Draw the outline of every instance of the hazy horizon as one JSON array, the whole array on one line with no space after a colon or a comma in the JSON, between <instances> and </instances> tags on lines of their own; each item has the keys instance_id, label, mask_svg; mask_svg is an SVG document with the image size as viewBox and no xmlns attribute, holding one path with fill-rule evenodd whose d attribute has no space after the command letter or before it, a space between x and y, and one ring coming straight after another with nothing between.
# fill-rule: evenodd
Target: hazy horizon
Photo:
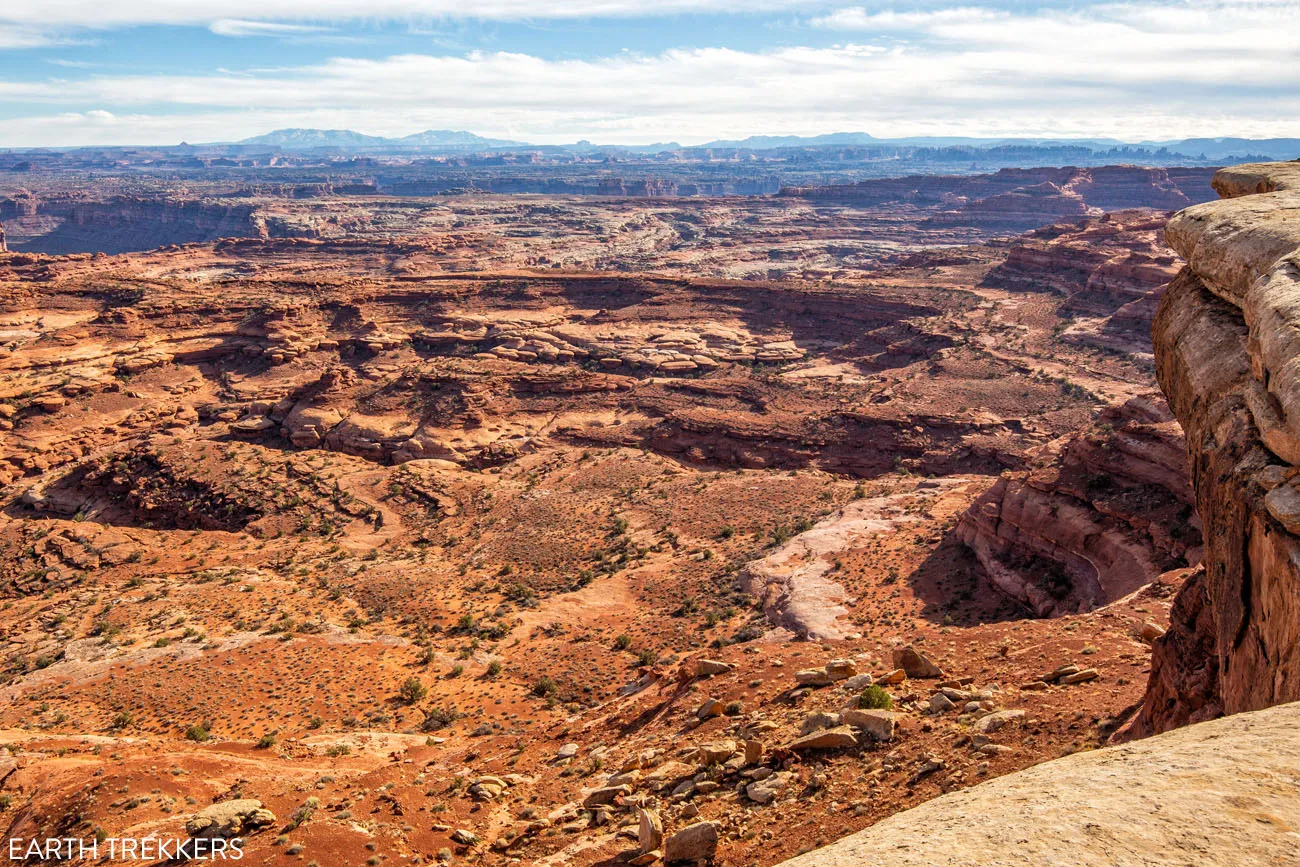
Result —
<instances>
[{"instance_id":1,"label":"hazy horizon","mask_svg":"<svg viewBox=\"0 0 1300 867\"><path fill-rule=\"evenodd\" d=\"M658 146L691 148L723 143L742 143L753 140L772 139L795 139L810 143L833 137L865 136L867 140L887 146L895 142L930 141L936 147L967 142L992 145L1001 142L1034 142L1044 146L1080 144L1151 149L1184 141L1238 139L1263 143L1273 140L1299 138L1295 137L1200 136L1192 135L1169 139L1123 140L1100 136L1022 136L964 135L936 133L920 136L884 137L858 131L834 130L777 134L759 131L723 138L693 140L688 137L666 134L641 141L591 140L577 135L557 135L554 141L510 140L495 136L483 135L472 129L422 129L392 134L375 133L365 130L285 127L255 132L245 138L209 141L190 138L173 141L116 141L79 145L63 145L51 144L0 146L5 151L44 150L72 150L84 148L132 148L221 147L261 143L254 140L270 138L280 133L297 132L346 135L353 134L392 143L426 133L465 134L485 141L483 149L518 147L556 147L575 146L643 148ZM776 147L785 146L761 143L754 147ZM385 145L365 143L359 147L381 147ZM510 144L489 144L506 141Z\"/></svg>"}]
</instances>

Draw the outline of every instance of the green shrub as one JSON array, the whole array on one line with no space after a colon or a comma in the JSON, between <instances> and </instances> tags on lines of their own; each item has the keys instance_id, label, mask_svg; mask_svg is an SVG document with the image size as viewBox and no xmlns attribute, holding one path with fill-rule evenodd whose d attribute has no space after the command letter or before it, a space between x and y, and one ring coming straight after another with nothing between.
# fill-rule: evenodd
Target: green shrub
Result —
<instances>
[{"instance_id":1,"label":"green shrub","mask_svg":"<svg viewBox=\"0 0 1300 867\"><path fill-rule=\"evenodd\" d=\"M427 689L419 679L413 676L404 682L399 691L399 696L402 701L409 705L413 705L423 699L427 694Z\"/></svg>"},{"instance_id":2,"label":"green shrub","mask_svg":"<svg viewBox=\"0 0 1300 867\"><path fill-rule=\"evenodd\" d=\"M873 684L865 689L859 696L858 703L860 708L890 710L893 706L893 700L889 693L879 685Z\"/></svg>"},{"instance_id":3,"label":"green shrub","mask_svg":"<svg viewBox=\"0 0 1300 867\"><path fill-rule=\"evenodd\" d=\"M440 707L433 707L428 710L422 725L422 729L426 732L444 728L450 725L458 718L458 714L453 710Z\"/></svg>"},{"instance_id":4,"label":"green shrub","mask_svg":"<svg viewBox=\"0 0 1300 867\"><path fill-rule=\"evenodd\" d=\"M636 653L638 665L645 667L654 665L658 662L659 658L658 652L650 649L642 649Z\"/></svg>"}]
</instances>

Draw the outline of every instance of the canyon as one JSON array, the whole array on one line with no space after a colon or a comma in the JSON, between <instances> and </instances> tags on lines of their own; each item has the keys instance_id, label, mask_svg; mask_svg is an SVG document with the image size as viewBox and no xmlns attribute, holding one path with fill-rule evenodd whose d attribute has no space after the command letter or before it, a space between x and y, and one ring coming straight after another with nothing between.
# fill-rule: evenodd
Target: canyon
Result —
<instances>
[{"instance_id":1,"label":"canyon","mask_svg":"<svg viewBox=\"0 0 1300 867\"><path fill-rule=\"evenodd\" d=\"M1295 858L1289 830L1296 802L1293 724L1299 711L1297 613L1295 450L1293 299L1300 288L1299 162L1235 166L1216 173L1213 184L1223 199L1185 209L1170 219L1165 238L1187 263L1160 299L1152 334L1160 384L1186 436L1192 483L1205 546L1201 562L1185 576L1171 607L1169 629L1153 639L1151 670L1141 708L1111 740L1126 745L1069 756L909 809L851 837L787 863L794 867L828 867L871 859L887 864L971 864L999 862L1013 846L1028 859L1066 858L1076 864L1286 863Z\"/></svg>"},{"instance_id":2,"label":"canyon","mask_svg":"<svg viewBox=\"0 0 1300 867\"><path fill-rule=\"evenodd\" d=\"M599 193L389 190L347 176L307 192L264 173L206 175L186 184L114 176L81 193L56 173L19 173L0 193L9 251L0 256L0 691L0 815L11 837L236 836L252 862L596 864L707 860L730 864L832 863L862 828L875 852L943 816L955 836L1008 791L1047 800L1118 750L1145 773L1199 747L1196 723L1296 700L1290 455L1295 448L1287 299L1295 274L1290 166L1220 170L1193 168L1110 166L785 185L750 196L617 187ZM1263 739L1291 721L1281 708L1250 732ZM1266 747L1242 736L1240 762L1259 762ZM1248 717L1233 716L1211 731L1235 740Z\"/></svg>"}]
</instances>

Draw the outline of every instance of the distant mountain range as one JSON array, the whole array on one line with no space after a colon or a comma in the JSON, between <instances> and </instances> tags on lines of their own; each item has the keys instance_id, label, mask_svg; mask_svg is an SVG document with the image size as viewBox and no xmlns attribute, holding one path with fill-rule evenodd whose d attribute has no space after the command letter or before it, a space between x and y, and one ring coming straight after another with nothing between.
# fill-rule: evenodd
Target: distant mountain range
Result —
<instances>
[{"instance_id":1,"label":"distant mountain range","mask_svg":"<svg viewBox=\"0 0 1300 867\"><path fill-rule=\"evenodd\" d=\"M1093 152L1116 152L1121 156L1126 149L1170 152L1204 160L1223 160L1246 157L1277 159L1300 159L1300 139L1194 138L1174 140L1130 142L1102 138L1084 139L933 137L877 138L859 131L809 136L754 135L743 139L711 141L701 145L683 146L673 141L644 145L598 145L585 140L563 145L537 145L515 140L487 138L467 131L429 130L401 137L372 136L350 130L328 130L291 128L278 130L232 143L242 147L268 146L288 151L332 151L362 153L462 153L492 150L528 150L651 154L682 150L718 149L759 151L785 149L856 147L913 147L989 149L1023 147L1046 148L1083 148Z\"/></svg>"},{"instance_id":2,"label":"distant mountain range","mask_svg":"<svg viewBox=\"0 0 1300 867\"><path fill-rule=\"evenodd\" d=\"M235 143L242 145L268 145L288 150L339 149L440 148L502 148L527 147L526 143L508 140L486 138L466 131L429 130L398 138L392 138L368 135L349 130L331 130L288 128L244 139Z\"/></svg>"},{"instance_id":3,"label":"distant mountain range","mask_svg":"<svg viewBox=\"0 0 1300 867\"><path fill-rule=\"evenodd\" d=\"M865 133L856 132L852 133L833 133L807 137L795 136L776 136L756 135L738 140L716 140L699 146L709 148L731 148L761 150L793 147L846 146L854 146L879 144L883 141Z\"/></svg>"}]
</instances>

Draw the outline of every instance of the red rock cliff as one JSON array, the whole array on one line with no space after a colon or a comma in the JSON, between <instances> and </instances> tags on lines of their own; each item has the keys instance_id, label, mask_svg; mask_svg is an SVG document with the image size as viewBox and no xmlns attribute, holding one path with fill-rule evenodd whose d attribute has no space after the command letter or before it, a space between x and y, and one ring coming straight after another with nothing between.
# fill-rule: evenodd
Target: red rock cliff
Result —
<instances>
[{"instance_id":1,"label":"red rock cliff","mask_svg":"<svg viewBox=\"0 0 1300 867\"><path fill-rule=\"evenodd\" d=\"M1193 487L1204 527L1205 567L1185 584L1174 607L1170 631L1156 645L1146 700L1133 728L1136 734L1157 732L1190 722L1300 699L1300 162L1240 166L1219 171L1213 182L1223 199L1185 209L1173 217L1166 228L1166 241L1190 263L1168 287L1152 325L1159 382L1185 432Z\"/></svg>"}]
</instances>

